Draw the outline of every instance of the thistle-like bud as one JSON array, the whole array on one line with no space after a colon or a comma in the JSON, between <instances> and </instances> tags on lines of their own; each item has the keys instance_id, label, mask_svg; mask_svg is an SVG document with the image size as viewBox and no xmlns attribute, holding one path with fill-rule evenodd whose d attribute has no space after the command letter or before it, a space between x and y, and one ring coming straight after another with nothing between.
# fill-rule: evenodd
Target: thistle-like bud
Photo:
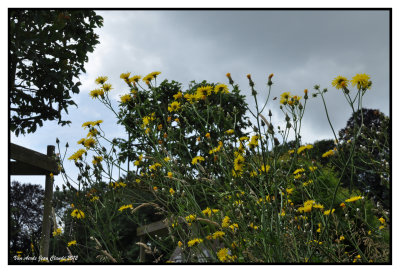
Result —
<instances>
[{"instance_id":1,"label":"thistle-like bud","mask_svg":"<svg viewBox=\"0 0 400 273\"><path fill-rule=\"evenodd\" d=\"M290 121L290 117L286 114L285 120L288 121Z\"/></svg>"},{"instance_id":2,"label":"thistle-like bud","mask_svg":"<svg viewBox=\"0 0 400 273\"><path fill-rule=\"evenodd\" d=\"M318 85L314 85L314 89L317 90L319 90L320 86Z\"/></svg>"},{"instance_id":3,"label":"thistle-like bud","mask_svg":"<svg viewBox=\"0 0 400 273\"><path fill-rule=\"evenodd\" d=\"M273 84L272 80L271 80L274 75L272 72L268 77L268 80L267 85L270 86Z\"/></svg>"},{"instance_id":4,"label":"thistle-like bud","mask_svg":"<svg viewBox=\"0 0 400 273\"><path fill-rule=\"evenodd\" d=\"M59 144L59 142L60 142L58 138L56 138L56 143Z\"/></svg>"},{"instance_id":5,"label":"thistle-like bud","mask_svg":"<svg viewBox=\"0 0 400 273\"><path fill-rule=\"evenodd\" d=\"M269 114L268 114L271 118L272 114L271 109L270 111L269 109Z\"/></svg>"}]
</instances>

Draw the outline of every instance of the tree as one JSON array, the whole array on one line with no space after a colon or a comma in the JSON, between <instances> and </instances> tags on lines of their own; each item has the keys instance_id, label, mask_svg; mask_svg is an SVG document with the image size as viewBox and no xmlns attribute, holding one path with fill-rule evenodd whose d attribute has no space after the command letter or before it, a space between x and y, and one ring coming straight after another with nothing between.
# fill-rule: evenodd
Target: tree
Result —
<instances>
[{"instance_id":1,"label":"tree","mask_svg":"<svg viewBox=\"0 0 400 273\"><path fill-rule=\"evenodd\" d=\"M91 10L34 10L13 9L9 10L9 86L10 120L10 128L16 135L36 132L37 125L42 126L44 121L57 119L59 124L63 126L71 122L62 118L62 111L68 112L68 106L77 104L70 97L71 92L77 94L81 83L77 80L81 71L85 72L84 63L88 61L87 52L93 52L95 45L99 43L98 36L94 32L94 28L103 26L103 18Z\"/></svg>"},{"instance_id":2,"label":"tree","mask_svg":"<svg viewBox=\"0 0 400 273\"><path fill-rule=\"evenodd\" d=\"M13 180L11 185L9 198L10 210L9 242L11 251L23 251L23 254L32 253L31 242L34 246L34 249L38 250L38 243L40 239L42 219L44 191L40 185L26 184L22 184Z\"/></svg>"},{"instance_id":3,"label":"tree","mask_svg":"<svg viewBox=\"0 0 400 273\"><path fill-rule=\"evenodd\" d=\"M341 143L341 148L344 153L344 158L350 155L351 147L351 143L355 141L354 173L352 178L351 175L353 170L347 167L343 181L345 186L356 187L367 194L371 194L376 201L380 201L386 208L390 207L390 191L389 187L390 175L390 168L389 164L390 158L390 146L391 140L390 123L390 119L377 109L367 109L363 108L352 115L347 122L346 127L339 131L339 139ZM360 135L354 140L353 136L361 127ZM337 165L339 171L343 166Z\"/></svg>"}]
</instances>

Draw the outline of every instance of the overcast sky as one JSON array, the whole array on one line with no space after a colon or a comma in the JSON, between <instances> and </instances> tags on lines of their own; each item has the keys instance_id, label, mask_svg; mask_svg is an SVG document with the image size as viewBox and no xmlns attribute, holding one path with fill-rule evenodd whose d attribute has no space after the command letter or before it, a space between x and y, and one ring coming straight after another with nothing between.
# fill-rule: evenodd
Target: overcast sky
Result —
<instances>
[{"instance_id":1,"label":"overcast sky","mask_svg":"<svg viewBox=\"0 0 400 273\"><path fill-rule=\"evenodd\" d=\"M115 124L113 114L97 101L90 98L88 93L96 87L94 80L101 75L108 76L114 88L113 97L116 101L120 95L128 92L126 85L119 77L120 73L127 72L144 76L153 71L161 71L160 80L167 79L182 82L185 90L191 80L228 83L225 73L230 72L235 82L239 85L249 104L253 106L253 99L250 94L246 75L251 73L261 100L266 99L266 84L268 75L274 72L272 93L273 97L287 91L303 96L303 90L308 89L311 93L315 83L328 88L326 97L332 123L336 131L344 127L351 113L350 108L340 91L333 88L330 83L338 74L351 79L356 73L367 73L374 84L364 97L364 107L378 109L389 116L389 12L382 10L308 10L180 10L176 11L158 10L132 10L112 11L101 10L97 13L104 17L104 27L97 30L101 42L89 56L89 61L85 66L87 73L81 75L81 93L72 97L79 107L70 107L68 117L72 122L71 126L61 127L54 122L47 122L33 134L18 137L10 136L12 142L46 154L46 145L55 145L55 138L59 138L63 147L67 141L70 145L67 157L79 148L76 142L88 133L81 128L82 122L103 119L103 127L108 137L124 137L123 129ZM303 123L302 140L308 144L320 139L333 138L320 98L309 100ZM270 103L266 108L272 110L274 122L281 122L283 118L279 111L279 99ZM44 177L28 177L14 176L11 180L28 181L44 184ZM65 169L76 177L74 164L68 164ZM56 177L56 184L61 185L61 177Z\"/></svg>"}]
</instances>

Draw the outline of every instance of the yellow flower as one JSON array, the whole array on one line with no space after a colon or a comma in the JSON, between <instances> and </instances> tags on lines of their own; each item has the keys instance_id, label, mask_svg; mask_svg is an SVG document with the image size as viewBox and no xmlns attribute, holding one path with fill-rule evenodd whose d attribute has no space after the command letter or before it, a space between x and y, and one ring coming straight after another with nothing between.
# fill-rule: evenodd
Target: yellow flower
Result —
<instances>
[{"instance_id":1,"label":"yellow flower","mask_svg":"<svg viewBox=\"0 0 400 273\"><path fill-rule=\"evenodd\" d=\"M153 189L154 191L158 191L158 187L154 186Z\"/></svg>"},{"instance_id":2,"label":"yellow flower","mask_svg":"<svg viewBox=\"0 0 400 273\"><path fill-rule=\"evenodd\" d=\"M127 83L129 81L130 73L131 72L126 72L128 73L122 73L120 76L120 78L126 81Z\"/></svg>"},{"instance_id":3,"label":"yellow flower","mask_svg":"<svg viewBox=\"0 0 400 273\"><path fill-rule=\"evenodd\" d=\"M68 160L75 160L73 161L81 160L84 153L85 155L86 151L85 149L79 149L79 150L69 157Z\"/></svg>"},{"instance_id":4,"label":"yellow flower","mask_svg":"<svg viewBox=\"0 0 400 273\"><path fill-rule=\"evenodd\" d=\"M336 77L332 82L332 86L336 88L337 89L341 89L345 87L347 87L348 83L347 77L346 79L345 77L339 75L339 76Z\"/></svg>"},{"instance_id":5,"label":"yellow flower","mask_svg":"<svg viewBox=\"0 0 400 273\"><path fill-rule=\"evenodd\" d=\"M185 217L186 221L190 223L196 219L196 215L191 214L191 215Z\"/></svg>"},{"instance_id":6,"label":"yellow flower","mask_svg":"<svg viewBox=\"0 0 400 273\"><path fill-rule=\"evenodd\" d=\"M62 231L61 228L57 228L54 232L53 230L53 233L52 233L54 237L60 235L61 235Z\"/></svg>"},{"instance_id":7,"label":"yellow flower","mask_svg":"<svg viewBox=\"0 0 400 273\"><path fill-rule=\"evenodd\" d=\"M171 112L175 112L179 110L180 108L180 103L176 101L174 101L174 103L173 101L169 107L168 105L168 111Z\"/></svg>"},{"instance_id":8,"label":"yellow flower","mask_svg":"<svg viewBox=\"0 0 400 273\"><path fill-rule=\"evenodd\" d=\"M384 218L382 217L378 219L381 223L382 224L384 224L386 222Z\"/></svg>"},{"instance_id":9,"label":"yellow flower","mask_svg":"<svg viewBox=\"0 0 400 273\"><path fill-rule=\"evenodd\" d=\"M94 126L98 125L104 121L102 120L98 120L93 122L92 121L92 126Z\"/></svg>"},{"instance_id":10,"label":"yellow flower","mask_svg":"<svg viewBox=\"0 0 400 273\"><path fill-rule=\"evenodd\" d=\"M221 149L223 145L222 141L219 141L219 145L215 148L209 151L209 154L212 154L217 152L221 150L219 149Z\"/></svg>"},{"instance_id":11,"label":"yellow flower","mask_svg":"<svg viewBox=\"0 0 400 273\"><path fill-rule=\"evenodd\" d=\"M181 247L182 247L183 243L180 241L178 241L178 246Z\"/></svg>"},{"instance_id":12,"label":"yellow flower","mask_svg":"<svg viewBox=\"0 0 400 273\"><path fill-rule=\"evenodd\" d=\"M68 242L67 246L69 247L73 245L76 245L77 244L76 240L75 240Z\"/></svg>"},{"instance_id":13,"label":"yellow flower","mask_svg":"<svg viewBox=\"0 0 400 273\"><path fill-rule=\"evenodd\" d=\"M341 241L345 240L345 238L342 234L339 239Z\"/></svg>"},{"instance_id":14,"label":"yellow flower","mask_svg":"<svg viewBox=\"0 0 400 273\"><path fill-rule=\"evenodd\" d=\"M103 157L101 156L93 156L93 158L94 158L92 162L94 166L95 165L99 163L103 160Z\"/></svg>"},{"instance_id":15,"label":"yellow flower","mask_svg":"<svg viewBox=\"0 0 400 273\"><path fill-rule=\"evenodd\" d=\"M93 126L93 122L89 121L85 122L82 124L82 127L86 128L87 127Z\"/></svg>"},{"instance_id":16,"label":"yellow flower","mask_svg":"<svg viewBox=\"0 0 400 273\"><path fill-rule=\"evenodd\" d=\"M112 85L110 84L103 84L103 86L102 86L104 91L106 91L106 92L111 90L112 89Z\"/></svg>"},{"instance_id":17,"label":"yellow flower","mask_svg":"<svg viewBox=\"0 0 400 273\"><path fill-rule=\"evenodd\" d=\"M328 210L324 211L324 215L326 215L333 214L335 210L336 209L331 209L333 210Z\"/></svg>"},{"instance_id":18,"label":"yellow flower","mask_svg":"<svg viewBox=\"0 0 400 273\"><path fill-rule=\"evenodd\" d=\"M213 90L213 87L208 85L209 86L206 86L198 87L196 91L196 97L199 99L205 99L205 97L211 95Z\"/></svg>"},{"instance_id":19,"label":"yellow flower","mask_svg":"<svg viewBox=\"0 0 400 273\"><path fill-rule=\"evenodd\" d=\"M106 76L101 76L99 77L94 81L98 84L104 84L108 79L108 77Z\"/></svg>"},{"instance_id":20,"label":"yellow flower","mask_svg":"<svg viewBox=\"0 0 400 273\"><path fill-rule=\"evenodd\" d=\"M261 166L261 169L259 169L260 172L264 172L268 173L270 169L270 165L264 165L266 166Z\"/></svg>"},{"instance_id":21,"label":"yellow flower","mask_svg":"<svg viewBox=\"0 0 400 273\"><path fill-rule=\"evenodd\" d=\"M133 208L132 204L128 204L130 205L125 205L121 206L118 210L121 212L129 208L132 209L133 209Z\"/></svg>"},{"instance_id":22,"label":"yellow flower","mask_svg":"<svg viewBox=\"0 0 400 273\"><path fill-rule=\"evenodd\" d=\"M286 105L288 103L290 96L291 98L290 92L285 92L281 94L281 98L280 103Z\"/></svg>"},{"instance_id":23,"label":"yellow flower","mask_svg":"<svg viewBox=\"0 0 400 273\"><path fill-rule=\"evenodd\" d=\"M245 162L245 160L243 156L239 153L235 152L235 156L236 156L234 160L234 169L235 171L239 171L239 172L243 170Z\"/></svg>"},{"instance_id":24,"label":"yellow flower","mask_svg":"<svg viewBox=\"0 0 400 273\"><path fill-rule=\"evenodd\" d=\"M188 243L188 247L191 247L197 244L199 244L203 242L203 239L197 238L194 239L189 241Z\"/></svg>"},{"instance_id":25,"label":"yellow flower","mask_svg":"<svg viewBox=\"0 0 400 273\"><path fill-rule=\"evenodd\" d=\"M174 99L177 100L182 98L182 93L180 90L177 94L173 95Z\"/></svg>"},{"instance_id":26,"label":"yellow flower","mask_svg":"<svg viewBox=\"0 0 400 273\"><path fill-rule=\"evenodd\" d=\"M299 154L305 150L308 149L312 149L313 147L314 146L310 144L308 145L302 146L298 148L297 153Z\"/></svg>"},{"instance_id":27,"label":"yellow flower","mask_svg":"<svg viewBox=\"0 0 400 273\"><path fill-rule=\"evenodd\" d=\"M354 202L360 199L362 199L362 197L360 196L355 196L350 198L345 200L345 202L349 203L350 202Z\"/></svg>"},{"instance_id":28,"label":"yellow flower","mask_svg":"<svg viewBox=\"0 0 400 273\"><path fill-rule=\"evenodd\" d=\"M167 175L169 178L172 178L173 174L172 172L168 172Z\"/></svg>"},{"instance_id":29,"label":"yellow flower","mask_svg":"<svg viewBox=\"0 0 400 273\"><path fill-rule=\"evenodd\" d=\"M234 133L234 130L232 129L227 130L225 133L228 134L229 134L229 135Z\"/></svg>"},{"instance_id":30,"label":"yellow flower","mask_svg":"<svg viewBox=\"0 0 400 273\"><path fill-rule=\"evenodd\" d=\"M225 248L220 249L217 253L217 256L220 261L222 262L226 262L233 261L235 257L230 255L229 254L229 249Z\"/></svg>"},{"instance_id":31,"label":"yellow flower","mask_svg":"<svg viewBox=\"0 0 400 273\"><path fill-rule=\"evenodd\" d=\"M204 157L200 156L197 156L192 159L192 163L193 165L197 164L201 161L204 161L205 160Z\"/></svg>"},{"instance_id":32,"label":"yellow flower","mask_svg":"<svg viewBox=\"0 0 400 273\"><path fill-rule=\"evenodd\" d=\"M89 94L92 98L98 98L100 96L104 96L104 91L101 89L96 89L92 90Z\"/></svg>"},{"instance_id":33,"label":"yellow flower","mask_svg":"<svg viewBox=\"0 0 400 273\"><path fill-rule=\"evenodd\" d=\"M174 191L171 187L169 190L169 192L171 195L172 197L175 193L175 189Z\"/></svg>"},{"instance_id":34,"label":"yellow flower","mask_svg":"<svg viewBox=\"0 0 400 273\"><path fill-rule=\"evenodd\" d=\"M137 75L134 76L130 78L129 77L129 82L133 83L131 82L133 82L137 83L141 78L141 76Z\"/></svg>"},{"instance_id":35,"label":"yellow flower","mask_svg":"<svg viewBox=\"0 0 400 273\"><path fill-rule=\"evenodd\" d=\"M225 93L229 93L229 91L227 85L223 84L219 84L215 86L214 89L215 94L219 93L219 92L223 93L227 94Z\"/></svg>"},{"instance_id":36,"label":"yellow flower","mask_svg":"<svg viewBox=\"0 0 400 273\"><path fill-rule=\"evenodd\" d=\"M230 225L229 224L229 228L233 231L231 232L235 232L239 227L238 224L234 223Z\"/></svg>"},{"instance_id":37,"label":"yellow flower","mask_svg":"<svg viewBox=\"0 0 400 273\"><path fill-rule=\"evenodd\" d=\"M89 200L92 202L99 200L99 197L97 196L95 196Z\"/></svg>"},{"instance_id":38,"label":"yellow flower","mask_svg":"<svg viewBox=\"0 0 400 273\"><path fill-rule=\"evenodd\" d=\"M259 226L254 225L254 224L252 221L249 225L249 227L255 229L253 230L258 230L259 228Z\"/></svg>"},{"instance_id":39,"label":"yellow flower","mask_svg":"<svg viewBox=\"0 0 400 273\"><path fill-rule=\"evenodd\" d=\"M299 168L301 169L297 169L292 173L296 175L297 174L303 172L305 172L304 168Z\"/></svg>"},{"instance_id":40,"label":"yellow flower","mask_svg":"<svg viewBox=\"0 0 400 273\"><path fill-rule=\"evenodd\" d=\"M96 143L95 139L91 138L86 139L83 143L83 145L87 148L92 148L94 147Z\"/></svg>"},{"instance_id":41,"label":"yellow flower","mask_svg":"<svg viewBox=\"0 0 400 273\"><path fill-rule=\"evenodd\" d=\"M326 152L322 155L323 158L328 157L334 155L334 150L330 150Z\"/></svg>"},{"instance_id":42,"label":"yellow flower","mask_svg":"<svg viewBox=\"0 0 400 273\"><path fill-rule=\"evenodd\" d=\"M85 216L84 212L78 209L76 209L72 211L71 215L73 218L77 218L78 219L83 218L81 219L85 218Z\"/></svg>"},{"instance_id":43,"label":"yellow flower","mask_svg":"<svg viewBox=\"0 0 400 273\"><path fill-rule=\"evenodd\" d=\"M229 227L230 219L228 216L225 216L222 221L222 225L221 226L225 228Z\"/></svg>"},{"instance_id":44,"label":"yellow flower","mask_svg":"<svg viewBox=\"0 0 400 273\"><path fill-rule=\"evenodd\" d=\"M87 137L94 137L100 134L98 130L94 128L91 128L88 134L87 133ZM82 143L77 143L80 144Z\"/></svg>"},{"instance_id":45,"label":"yellow flower","mask_svg":"<svg viewBox=\"0 0 400 273\"><path fill-rule=\"evenodd\" d=\"M357 86L358 89L370 89L372 83L369 81L370 77L369 75L365 74L355 74L357 75L353 77L351 82L352 84L352 86Z\"/></svg>"},{"instance_id":46,"label":"yellow flower","mask_svg":"<svg viewBox=\"0 0 400 273\"><path fill-rule=\"evenodd\" d=\"M256 135L254 135L253 137L252 135L250 142L249 141L248 146L251 148L249 149L253 149L258 146L258 138L260 138Z\"/></svg>"},{"instance_id":47,"label":"yellow flower","mask_svg":"<svg viewBox=\"0 0 400 273\"><path fill-rule=\"evenodd\" d=\"M310 166L309 169L312 173L313 172L318 168L314 166Z\"/></svg>"},{"instance_id":48,"label":"yellow flower","mask_svg":"<svg viewBox=\"0 0 400 273\"><path fill-rule=\"evenodd\" d=\"M130 94L126 94L120 97L121 103L126 103L132 100L132 98Z\"/></svg>"},{"instance_id":49,"label":"yellow flower","mask_svg":"<svg viewBox=\"0 0 400 273\"><path fill-rule=\"evenodd\" d=\"M316 203L316 204L313 205L313 208L322 209L324 209L324 206L321 204Z\"/></svg>"},{"instance_id":50,"label":"yellow flower","mask_svg":"<svg viewBox=\"0 0 400 273\"><path fill-rule=\"evenodd\" d=\"M222 238L225 234L225 232L221 231L217 231L213 233L212 237L213 239Z\"/></svg>"}]
</instances>

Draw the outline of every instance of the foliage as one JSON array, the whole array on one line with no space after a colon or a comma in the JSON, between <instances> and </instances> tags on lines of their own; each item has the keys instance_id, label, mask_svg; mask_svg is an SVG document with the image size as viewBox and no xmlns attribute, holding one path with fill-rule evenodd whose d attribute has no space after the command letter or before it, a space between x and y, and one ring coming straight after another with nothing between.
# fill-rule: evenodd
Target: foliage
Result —
<instances>
[{"instance_id":1,"label":"foliage","mask_svg":"<svg viewBox=\"0 0 400 273\"><path fill-rule=\"evenodd\" d=\"M389 213L360 191L346 187L346 172L356 170L358 164L355 143L351 141L348 155L333 129L336 145L329 140L307 145L301 142L301 123L307 107L308 90L304 90L304 98L286 92L281 95L280 107L285 117L286 128L275 127L271 111L264 115L273 83L271 73L267 83L267 100L259 106L258 93L250 75L247 76L255 107L249 108L229 72L227 77L231 86L204 82L191 84L185 92L179 83L164 81L157 87L156 80L160 72L153 72L143 78L144 86L139 83L140 77L124 73L120 75L129 87L129 93L122 96L118 109L113 109L109 94L112 89L107 77L100 77L95 81L101 86L89 93L113 112L129 137L109 140L101 128L102 120L83 123L90 136L77 141L84 147L69 157L79 169L79 177L75 180L62 170L66 185L64 191L74 206L66 209L64 218L69 232L64 234L63 243L73 240L78 243L70 248L86 262L139 262L138 249L132 246L141 245L146 251L146 262L162 262L299 263L348 263L389 263ZM362 74L352 78L358 89L355 94L349 92L347 79L338 76L332 84L342 91L354 112L362 108L362 96L371 86L368 75ZM161 234L149 233L144 242L138 242L131 229L165 218L166 227ZM326 109L324 95L328 90L315 85L313 97L320 98ZM180 260L170 256L174 250L182 252ZM353 130L353 137L357 140L362 130ZM341 164L342 168L334 169L332 164ZM289 134L295 135L293 142L289 142ZM389 170L380 168L387 176ZM246 119L247 112L253 120ZM326 110L329 124L331 118Z\"/></svg>"},{"instance_id":2,"label":"foliage","mask_svg":"<svg viewBox=\"0 0 400 273\"><path fill-rule=\"evenodd\" d=\"M26 184L22 184L16 181L13 181L10 188L9 202L10 206L9 223L9 237L11 256L19 251L20 251L26 255L32 255L38 252L40 239L42 220L44 191L40 185Z\"/></svg>"},{"instance_id":3,"label":"foliage","mask_svg":"<svg viewBox=\"0 0 400 273\"><path fill-rule=\"evenodd\" d=\"M10 120L10 128L16 135L35 132L38 125L42 127L43 121L56 119L63 126L70 123L62 118L62 111L68 112L68 106L77 104L71 99L71 93L78 94L81 83L77 80L81 71L85 72L84 63L88 61L87 53L93 52L95 45L99 43L98 36L94 33L94 29L102 26L102 17L90 10L70 10L10 9L9 14L9 81L10 85L9 92L9 100L11 113Z\"/></svg>"},{"instance_id":4,"label":"foliage","mask_svg":"<svg viewBox=\"0 0 400 273\"><path fill-rule=\"evenodd\" d=\"M353 165L355 169L348 169L345 173L344 185L351 188L355 187L372 196L376 202L380 202L386 209L390 208L390 191L389 187L390 175L389 177L390 145L391 141L390 136L390 119L377 109L368 109L362 108L354 113L349 119L345 128L339 130L339 139L341 142L342 149L345 157L350 154L350 147L349 143L356 142L354 153L355 153ZM352 132L361 130L358 138L354 139ZM336 161L336 168L341 169L340 163Z\"/></svg>"}]
</instances>

